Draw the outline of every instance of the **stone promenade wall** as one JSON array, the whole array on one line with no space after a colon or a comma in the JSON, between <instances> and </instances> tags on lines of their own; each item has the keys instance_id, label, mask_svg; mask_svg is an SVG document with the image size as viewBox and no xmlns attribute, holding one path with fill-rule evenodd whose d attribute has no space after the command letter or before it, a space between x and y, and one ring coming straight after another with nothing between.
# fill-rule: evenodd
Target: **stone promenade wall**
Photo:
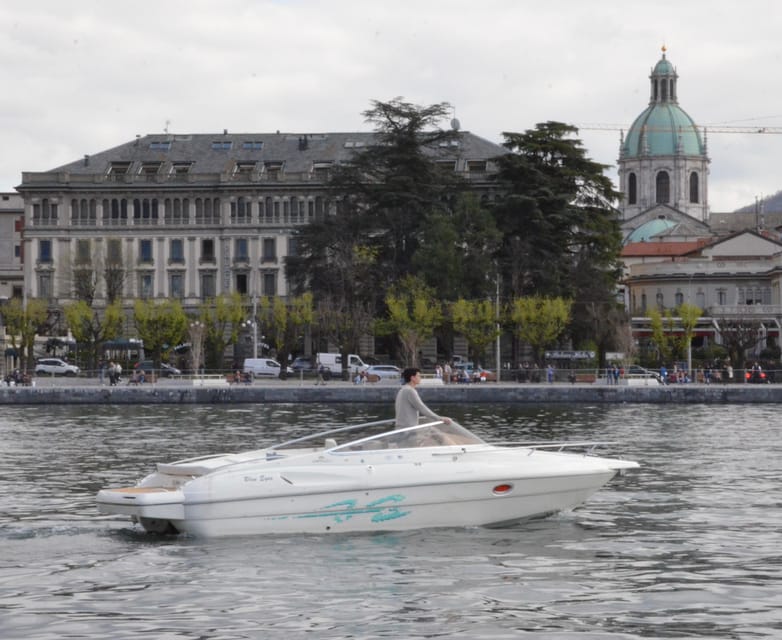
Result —
<instances>
[{"instance_id":1,"label":"stone promenade wall","mask_svg":"<svg viewBox=\"0 0 782 640\"><path fill-rule=\"evenodd\" d=\"M58 379L44 381L32 387L0 387L0 404L12 405L63 404L184 404L265 403L392 403L398 388L398 384L354 385L347 383L331 383L325 386L315 386L311 382L277 381L220 387L200 387L189 384L163 381L159 384L110 387ZM610 386L591 384L544 384L487 383L470 385L419 386L420 395L428 403L536 403L696 403L715 404L782 403L782 385L754 385L750 384L716 385L690 384L662 386Z\"/></svg>"}]
</instances>

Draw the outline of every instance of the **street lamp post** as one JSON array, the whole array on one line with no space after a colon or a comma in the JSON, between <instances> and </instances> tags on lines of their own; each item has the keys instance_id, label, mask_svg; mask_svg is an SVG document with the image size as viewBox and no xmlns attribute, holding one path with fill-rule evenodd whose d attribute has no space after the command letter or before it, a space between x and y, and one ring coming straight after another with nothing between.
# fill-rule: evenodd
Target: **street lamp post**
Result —
<instances>
[{"instance_id":1,"label":"street lamp post","mask_svg":"<svg viewBox=\"0 0 782 640\"><path fill-rule=\"evenodd\" d=\"M190 325L189 330L191 346L190 352L191 370L197 375L202 365L203 357L204 336L206 327L201 321L193 321Z\"/></svg>"},{"instance_id":2,"label":"street lamp post","mask_svg":"<svg viewBox=\"0 0 782 640\"><path fill-rule=\"evenodd\" d=\"M245 331L252 331L253 358L258 358L258 344L257 323L253 320L245 320L241 325Z\"/></svg>"}]
</instances>

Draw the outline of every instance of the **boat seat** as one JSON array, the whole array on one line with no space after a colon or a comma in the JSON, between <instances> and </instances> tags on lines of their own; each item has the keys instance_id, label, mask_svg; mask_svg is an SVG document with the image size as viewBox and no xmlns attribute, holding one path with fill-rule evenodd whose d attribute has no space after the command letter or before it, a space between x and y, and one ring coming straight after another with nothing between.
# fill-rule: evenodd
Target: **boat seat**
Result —
<instances>
[{"instance_id":1,"label":"boat seat","mask_svg":"<svg viewBox=\"0 0 782 640\"><path fill-rule=\"evenodd\" d=\"M337 443L335 439L331 438L328 438L324 440L324 447L325 449L329 449L333 448L337 446Z\"/></svg>"}]
</instances>

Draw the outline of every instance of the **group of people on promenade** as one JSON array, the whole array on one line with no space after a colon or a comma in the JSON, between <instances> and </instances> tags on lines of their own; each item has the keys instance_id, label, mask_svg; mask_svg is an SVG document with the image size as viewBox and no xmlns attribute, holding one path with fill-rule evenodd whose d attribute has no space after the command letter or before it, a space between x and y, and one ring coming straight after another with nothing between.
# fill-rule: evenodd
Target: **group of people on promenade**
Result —
<instances>
[{"instance_id":1,"label":"group of people on promenade","mask_svg":"<svg viewBox=\"0 0 782 640\"><path fill-rule=\"evenodd\" d=\"M99 364L99 378L101 385L104 383L104 376L108 376L110 386L115 386L121 381L122 368L121 364L112 360L110 360L107 365L103 360Z\"/></svg>"}]
</instances>

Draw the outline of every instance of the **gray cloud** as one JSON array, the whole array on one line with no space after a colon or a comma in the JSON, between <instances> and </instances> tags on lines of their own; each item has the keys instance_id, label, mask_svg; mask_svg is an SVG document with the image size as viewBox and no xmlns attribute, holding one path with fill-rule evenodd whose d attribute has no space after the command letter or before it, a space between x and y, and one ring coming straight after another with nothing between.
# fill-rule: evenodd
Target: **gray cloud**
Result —
<instances>
[{"instance_id":1,"label":"gray cloud","mask_svg":"<svg viewBox=\"0 0 782 640\"><path fill-rule=\"evenodd\" d=\"M0 191L20 183L22 171L43 171L132 139L135 135L170 130L179 132L244 131L249 132L367 130L361 114L373 99L386 100L398 95L420 104L449 101L465 129L499 142L502 131L521 131L549 119L575 123L615 123L627 128L648 103L648 75L665 43L679 74L679 103L699 124L782 124L782 106L775 80L782 52L779 11L771 0L751 0L741 3L661 0L656 3L564 0L532 3L509 0L411 2L230 0L221 2L170 0L132 5L91 1L5 0L0 7L0 123L5 139L0 160ZM782 135L711 134L709 138L711 164L710 201L714 211L730 210L782 188L775 166ZM581 131L589 157L606 164L616 164L619 131Z\"/></svg>"}]
</instances>

